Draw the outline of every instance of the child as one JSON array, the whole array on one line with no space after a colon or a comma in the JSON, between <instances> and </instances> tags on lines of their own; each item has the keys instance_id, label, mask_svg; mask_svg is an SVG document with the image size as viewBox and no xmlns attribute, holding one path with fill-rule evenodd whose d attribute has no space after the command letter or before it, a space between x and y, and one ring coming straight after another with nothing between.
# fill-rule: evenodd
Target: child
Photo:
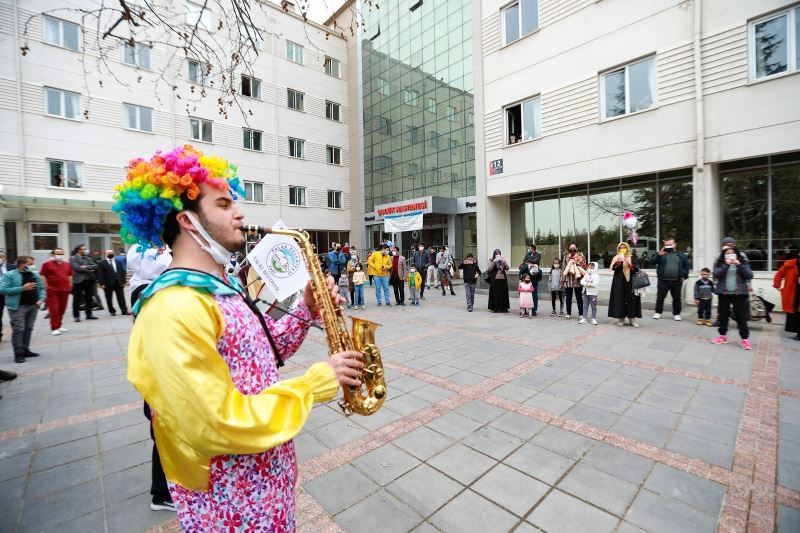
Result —
<instances>
[{"instance_id":1,"label":"child","mask_svg":"<svg viewBox=\"0 0 800 533\"><path fill-rule=\"evenodd\" d=\"M552 309L551 316L556 316L556 297L559 302L559 308L558 317L563 317L564 306L563 295L563 288L561 284L562 270L560 265L560 261L557 257L552 263L550 272L548 278L548 284L550 289L551 295Z\"/></svg>"},{"instance_id":2,"label":"child","mask_svg":"<svg viewBox=\"0 0 800 533\"><path fill-rule=\"evenodd\" d=\"M463 270L463 275L466 298L467 309L468 313L473 311L474 299L474 295L477 281L481 275L481 271L477 263L474 261L474 257L472 253L468 253L464 261L457 267L459 270Z\"/></svg>"},{"instance_id":3,"label":"child","mask_svg":"<svg viewBox=\"0 0 800 533\"><path fill-rule=\"evenodd\" d=\"M406 275L406 282L409 288L411 304L413 306L419 306L419 301L418 292L422 285L422 277L417 271L415 266L411 265L409 271Z\"/></svg>"},{"instance_id":4,"label":"child","mask_svg":"<svg viewBox=\"0 0 800 533\"><path fill-rule=\"evenodd\" d=\"M355 267L352 278L354 287L354 298L353 305L358 309L364 310L364 284L366 280L366 275L363 271L363 267L361 262L358 262Z\"/></svg>"},{"instance_id":5,"label":"child","mask_svg":"<svg viewBox=\"0 0 800 533\"><path fill-rule=\"evenodd\" d=\"M348 309L351 309L354 303L348 299L349 287L349 279L346 274L339 277L338 281L339 295L344 299Z\"/></svg>"},{"instance_id":6,"label":"child","mask_svg":"<svg viewBox=\"0 0 800 533\"><path fill-rule=\"evenodd\" d=\"M599 281L598 265L595 261L588 264L587 274L581 280L581 284L584 288L584 307L585 313L590 307L592 312L591 323L597 325L596 315L597 311L597 305ZM578 324L583 324L587 322L586 318L582 317Z\"/></svg>"},{"instance_id":7,"label":"child","mask_svg":"<svg viewBox=\"0 0 800 533\"><path fill-rule=\"evenodd\" d=\"M519 297L520 317L528 317L528 309L531 309L531 317L532 319L533 299L533 285L531 282L530 274L526 273L518 286Z\"/></svg>"},{"instance_id":8,"label":"child","mask_svg":"<svg viewBox=\"0 0 800 533\"><path fill-rule=\"evenodd\" d=\"M701 269L700 279L695 283L694 292L694 298L698 308L698 318L697 325L701 325L712 326L710 318L711 314L713 293L715 289L714 284L710 277L711 271L707 268Z\"/></svg>"}]
</instances>

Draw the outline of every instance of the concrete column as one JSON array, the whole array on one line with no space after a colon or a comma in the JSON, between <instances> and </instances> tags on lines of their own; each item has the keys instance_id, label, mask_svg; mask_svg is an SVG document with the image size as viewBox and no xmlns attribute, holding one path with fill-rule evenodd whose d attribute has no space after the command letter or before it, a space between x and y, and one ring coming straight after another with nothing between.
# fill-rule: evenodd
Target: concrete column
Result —
<instances>
[{"instance_id":1,"label":"concrete column","mask_svg":"<svg viewBox=\"0 0 800 533\"><path fill-rule=\"evenodd\" d=\"M59 234L58 245L65 250L65 254L69 255L70 251L69 234L69 222L59 222Z\"/></svg>"},{"instance_id":2,"label":"concrete column","mask_svg":"<svg viewBox=\"0 0 800 533\"><path fill-rule=\"evenodd\" d=\"M3 206L0 206L0 250L5 251L6 249L5 226L5 211Z\"/></svg>"},{"instance_id":3,"label":"concrete column","mask_svg":"<svg viewBox=\"0 0 800 533\"><path fill-rule=\"evenodd\" d=\"M478 239L478 262L483 267L488 260L492 250L499 248L505 257L510 260L511 239L510 222L510 204L508 196L486 198L485 205L485 231L481 231L481 219L479 210L478 222L479 226ZM482 235L486 235L486 239L482 241Z\"/></svg>"},{"instance_id":4,"label":"concrete column","mask_svg":"<svg viewBox=\"0 0 800 533\"><path fill-rule=\"evenodd\" d=\"M456 230L457 232L456 223L456 215L448 215L447 220L447 224L448 232L446 245L448 246L451 253L454 253L456 242Z\"/></svg>"},{"instance_id":5,"label":"concrete column","mask_svg":"<svg viewBox=\"0 0 800 533\"><path fill-rule=\"evenodd\" d=\"M16 225L17 255L30 255L31 251L29 225L27 214L27 210L23 208L23 215L21 220ZM16 258L10 258L12 261Z\"/></svg>"},{"instance_id":6,"label":"concrete column","mask_svg":"<svg viewBox=\"0 0 800 533\"><path fill-rule=\"evenodd\" d=\"M694 241L694 271L698 272L701 268L710 266L718 255L722 229L721 189L716 165L708 164L701 169L695 167L693 181Z\"/></svg>"}]
</instances>

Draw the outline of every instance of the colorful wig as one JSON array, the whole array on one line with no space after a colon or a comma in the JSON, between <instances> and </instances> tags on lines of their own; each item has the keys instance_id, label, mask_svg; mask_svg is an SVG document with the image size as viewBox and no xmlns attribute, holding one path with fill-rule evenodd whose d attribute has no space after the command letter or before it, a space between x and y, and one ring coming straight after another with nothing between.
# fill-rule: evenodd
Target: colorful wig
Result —
<instances>
[{"instance_id":1,"label":"colorful wig","mask_svg":"<svg viewBox=\"0 0 800 533\"><path fill-rule=\"evenodd\" d=\"M153 245L163 246L162 236L167 215L172 211L184 210L184 200L196 200L200 193L200 185L207 184L224 191L230 191L234 200L245 194L237 174L237 168L221 157L205 155L189 144L166 152L158 151L148 160L137 158L130 161L126 181L115 188L113 211L119 213L121 221L120 235L125 243L140 244L147 248Z\"/></svg>"}]
</instances>

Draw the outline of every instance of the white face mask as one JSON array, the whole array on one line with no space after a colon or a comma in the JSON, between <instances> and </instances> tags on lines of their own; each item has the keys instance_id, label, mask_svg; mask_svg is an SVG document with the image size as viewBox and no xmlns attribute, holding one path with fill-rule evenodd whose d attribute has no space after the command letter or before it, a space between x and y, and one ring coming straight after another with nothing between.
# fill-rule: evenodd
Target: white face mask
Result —
<instances>
[{"instance_id":1,"label":"white face mask","mask_svg":"<svg viewBox=\"0 0 800 533\"><path fill-rule=\"evenodd\" d=\"M228 250L213 239L210 236L202 226L194 213L190 211L186 211L187 216L194 227L207 242L209 244L205 245L195 233L189 233L202 249L211 256L214 261L220 265L227 265L230 261L231 256L233 252Z\"/></svg>"},{"instance_id":2,"label":"white face mask","mask_svg":"<svg viewBox=\"0 0 800 533\"><path fill-rule=\"evenodd\" d=\"M54 257L57 261L63 261L64 257L64 255L62 254L55 254Z\"/></svg>"},{"instance_id":3,"label":"white face mask","mask_svg":"<svg viewBox=\"0 0 800 533\"><path fill-rule=\"evenodd\" d=\"M734 254L725 254L725 259L731 261L736 259L738 255Z\"/></svg>"}]
</instances>

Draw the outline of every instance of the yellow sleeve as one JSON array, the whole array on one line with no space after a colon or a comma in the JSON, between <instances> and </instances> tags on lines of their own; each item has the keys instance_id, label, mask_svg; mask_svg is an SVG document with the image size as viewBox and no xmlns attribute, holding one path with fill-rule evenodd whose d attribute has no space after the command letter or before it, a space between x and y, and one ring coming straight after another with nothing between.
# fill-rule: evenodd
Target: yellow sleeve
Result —
<instances>
[{"instance_id":1,"label":"yellow sleeve","mask_svg":"<svg viewBox=\"0 0 800 533\"><path fill-rule=\"evenodd\" d=\"M177 471L186 457L211 457L224 454L247 454L261 452L288 441L298 433L307 419L313 403L332 400L338 392L338 382L331 366L323 361L314 365L302 376L278 382L256 395L244 395L235 388L227 365L215 347L224 330L224 320L214 298L208 294L187 287L170 287L159 291L143 306L133 328L129 348L128 378L156 412L161 431L156 432L171 442L166 447L170 453L181 456L166 459Z\"/></svg>"}]
</instances>

